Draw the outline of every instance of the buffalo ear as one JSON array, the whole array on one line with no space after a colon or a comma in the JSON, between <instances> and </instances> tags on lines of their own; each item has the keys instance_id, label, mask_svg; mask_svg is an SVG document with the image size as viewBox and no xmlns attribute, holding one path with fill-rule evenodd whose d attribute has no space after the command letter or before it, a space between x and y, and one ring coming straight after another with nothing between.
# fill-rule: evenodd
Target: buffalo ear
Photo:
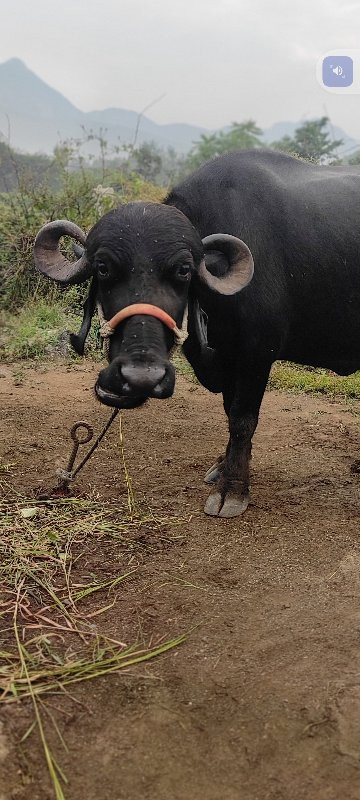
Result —
<instances>
[{"instance_id":1,"label":"buffalo ear","mask_svg":"<svg viewBox=\"0 0 360 800\"><path fill-rule=\"evenodd\" d=\"M201 281L214 291L223 295L232 295L242 290L252 279L254 272L254 264L251 252L245 243L237 237L226 234L216 234L206 237L202 240L205 256L199 267L199 274Z\"/></svg>"},{"instance_id":2,"label":"buffalo ear","mask_svg":"<svg viewBox=\"0 0 360 800\"><path fill-rule=\"evenodd\" d=\"M204 311L201 309L199 301L196 294L190 289L188 299L187 324L187 331L190 338L194 341L196 341L201 351L208 348L207 327L207 317Z\"/></svg>"},{"instance_id":3,"label":"buffalo ear","mask_svg":"<svg viewBox=\"0 0 360 800\"><path fill-rule=\"evenodd\" d=\"M199 302L195 293L190 290L188 301L188 337L184 342L182 346L182 351L192 366L199 381L211 392L217 393L222 391L224 385L222 359L218 357L217 351L208 344L207 331L207 317L205 313L201 308Z\"/></svg>"},{"instance_id":4,"label":"buffalo ear","mask_svg":"<svg viewBox=\"0 0 360 800\"><path fill-rule=\"evenodd\" d=\"M90 286L89 293L84 303L83 310L83 320L78 334L70 334L70 341L71 345L77 354L82 356L84 353L85 342L90 330L92 318L95 312L97 295L97 283L94 277Z\"/></svg>"}]
</instances>

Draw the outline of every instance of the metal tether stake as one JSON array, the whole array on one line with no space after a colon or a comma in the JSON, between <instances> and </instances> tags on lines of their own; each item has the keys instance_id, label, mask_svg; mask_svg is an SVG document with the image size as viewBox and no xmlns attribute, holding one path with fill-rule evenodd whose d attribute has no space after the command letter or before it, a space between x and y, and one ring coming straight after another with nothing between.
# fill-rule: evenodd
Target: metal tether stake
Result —
<instances>
[{"instance_id":1,"label":"metal tether stake","mask_svg":"<svg viewBox=\"0 0 360 800\"><path fill-rule=\"evenodd\" d=\"M74 424L70 430L71 437L74 443L67 467L66 469L58 469L56 472L60 480L58 485L62 488L68 488L69 483L72 481L85 465L92 455L102 440L114 420L119 413L120 409L115 408L109 419L100 433L86 454L74 470L73 467L77 453L80 444L85 444L91 440L93 436L93 429L88 423L81 421ZM87 432L86 436L80 438L77 432L80 428L85 428Z\"/></svg>"}]
</instances>

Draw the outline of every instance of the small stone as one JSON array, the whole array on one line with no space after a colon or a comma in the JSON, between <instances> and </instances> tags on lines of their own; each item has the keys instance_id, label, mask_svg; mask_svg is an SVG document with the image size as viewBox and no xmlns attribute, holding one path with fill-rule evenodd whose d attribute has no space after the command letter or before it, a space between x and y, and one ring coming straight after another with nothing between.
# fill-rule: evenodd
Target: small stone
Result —
<instances>
[{"instance_id":1,"label":"small stone","mask_svg":"<svg viewBox=\"0 0 360 800\"><path fill-rule=\"evenodd\" d=\"M20 516L24 518L25 519L30 519L34 517L38 514L39 509L36 507L28 507L20 510Z\"/></svg>"}]
</instances>

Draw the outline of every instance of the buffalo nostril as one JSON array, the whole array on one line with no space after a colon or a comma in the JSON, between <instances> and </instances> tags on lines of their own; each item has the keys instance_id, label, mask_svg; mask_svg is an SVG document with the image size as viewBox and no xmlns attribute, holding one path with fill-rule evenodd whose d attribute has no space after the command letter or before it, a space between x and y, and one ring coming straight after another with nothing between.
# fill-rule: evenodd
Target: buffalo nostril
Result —
<instances>
[{"instance_id":1,"label":"buffalo nostril","mask_svg":"<svg viewBox=\"0 0 360 800\"><path fill-rule=\"evenodd\" d=\"M166 371L165 367L150 365L145 366L129 364L121 367L121 372L122 376L128 383L131 388L136 390L147 391L151 389L159 383L164 378Z\"/></svg>"}]
</instances>

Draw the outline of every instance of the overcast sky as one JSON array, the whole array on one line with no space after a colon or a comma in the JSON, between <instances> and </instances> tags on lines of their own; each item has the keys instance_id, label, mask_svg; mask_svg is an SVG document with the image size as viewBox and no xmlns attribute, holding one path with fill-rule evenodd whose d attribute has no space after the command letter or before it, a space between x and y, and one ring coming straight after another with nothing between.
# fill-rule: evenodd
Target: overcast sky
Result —
<instances>
[{"instance_id":1,"label":"overcast sky","mask_svg":"<svg viewBox=\"0 0 360 800\"><path fill-rule=\"evenodd\" d=\"M279 120L297 120L326 113L352 136L360 139L360 95L348 96L330 95L317 84L315 70L317 58L326 51L360 47L360 2L342 0L174 0L18 0L1 0L0 61L16 56L25 61L27 66L84 111L114 106L138 111L160 95L166 94L147 114L158 123L187 122L212 128L252 117L264 128Z\"/></svg>"}]
</instances>

